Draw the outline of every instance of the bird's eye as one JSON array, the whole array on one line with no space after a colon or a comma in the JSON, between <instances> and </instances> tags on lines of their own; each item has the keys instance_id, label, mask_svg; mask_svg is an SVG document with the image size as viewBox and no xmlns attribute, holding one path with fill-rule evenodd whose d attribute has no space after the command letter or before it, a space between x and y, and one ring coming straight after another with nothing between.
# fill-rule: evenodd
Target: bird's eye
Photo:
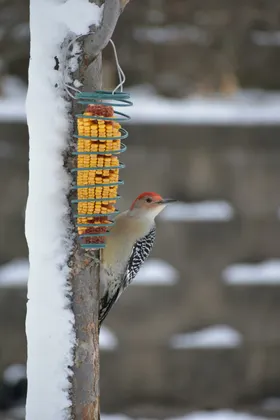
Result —
<instances>
[{"instance_id":1,"label":"bird's eye","mask_svg":"<svg viewBox=\"0 0 280 420\"><path fill-rule=\"evenodd\" d=\"M146 201L147 203L151 203L152 201L152 199L151 198L147 198Z\"/></svg>"}]
</instances>

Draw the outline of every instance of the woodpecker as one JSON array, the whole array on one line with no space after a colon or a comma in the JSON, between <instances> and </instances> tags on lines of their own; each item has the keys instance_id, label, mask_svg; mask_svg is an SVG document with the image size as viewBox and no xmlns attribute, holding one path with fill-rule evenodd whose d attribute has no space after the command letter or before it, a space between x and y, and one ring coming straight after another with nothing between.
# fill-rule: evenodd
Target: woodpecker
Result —
<instances>
[{"instance_id":1,"label":"woodpecker","mask_svg":"<svg viewBox=\"0 0 280 420\"><path fill-rule=\"evenodd\" d=\"M106 241L106 247L102 250L101 259L100 282L100 294L101 298L100 302L99 325L101 325L113 305L118 299L122 293L135 277L142 265L148 257L153 247L156 233L155 218L166 206L166 205L177 200L164 198L153 192L144 192L137 197L133 202L130 208L119 215L115 219L115 223L112 227Z\"/></svg>"}]
</instances>

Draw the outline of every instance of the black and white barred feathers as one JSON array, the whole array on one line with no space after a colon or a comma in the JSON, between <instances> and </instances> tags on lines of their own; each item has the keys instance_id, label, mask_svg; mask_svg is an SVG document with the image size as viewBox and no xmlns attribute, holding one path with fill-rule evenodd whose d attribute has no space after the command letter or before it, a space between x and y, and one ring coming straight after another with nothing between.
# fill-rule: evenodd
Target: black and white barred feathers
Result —
<instances>
[{"instance_id":1,"label":"black and white barred feathers","mask_svg":"<svg viewBox=\"0 0 280 420\"><path fill-rule=\"evenodd\" d=\"M117 300L126 288L133 280L143 264L150 254L154 244L156 235L156 229L155 224L148 234L141 238L136 241L133 247L126 267L124 271L115 281L110 284L110 286L105 294L101 299L100 306L99 323L99 327L106 317L112 306Z\"/></svg>"}]
</instances>

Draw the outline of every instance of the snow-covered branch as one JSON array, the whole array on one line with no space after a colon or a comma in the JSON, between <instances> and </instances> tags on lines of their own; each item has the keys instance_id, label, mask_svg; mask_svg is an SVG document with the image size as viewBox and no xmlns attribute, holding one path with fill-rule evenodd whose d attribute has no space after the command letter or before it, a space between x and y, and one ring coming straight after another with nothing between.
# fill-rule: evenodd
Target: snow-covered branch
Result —
<instances>
[{"instance_id":1,"label":"snow-covered branch","mask_svg":"<svg viewBox=\"0 0 280 420\"><path fill-rule=\"evenodd\" d=\"M78 68L78 56L71 57L71 62L65 62L69 40L85 35L101 24L91 63L85 61L85 52L81 53L78 73L83 75L86 82L81 89L101 88L101 50L109 41L121 10L122 0L105 0L103 16L99 2L90 0L30 0L31 59L29 69L29 85L27 99L27 118L30 137L30 163L29 192L26 216L26 237L28 242L30 263L26 328L28 347L28 361L27 365L28 387L26 419L57 420L67 419L84 420L98 419L99 413L99 359L98 336L98 270L88 265L87 254L74 247L75 239L68 197L71 181L68 164L72 160L64 158L71 142L72 127L71 108L65 89L65 79L76 75L67 74L66 69L73 68L73 59ZM85 37L84 41L91 52L91 47ZM95 40L95 35L90 34L91 39Z\"/></svg>"}]
</instances>

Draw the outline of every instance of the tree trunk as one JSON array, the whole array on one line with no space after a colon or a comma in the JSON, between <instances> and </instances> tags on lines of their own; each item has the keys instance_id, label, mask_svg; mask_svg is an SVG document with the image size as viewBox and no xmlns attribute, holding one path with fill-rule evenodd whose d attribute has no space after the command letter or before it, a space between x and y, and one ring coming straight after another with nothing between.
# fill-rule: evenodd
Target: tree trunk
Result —
<instances>
[{"instance_id":1,"label":"tree trunk","mask_svg":"<svg viewBox=\"0 0 280 420\"><path fill-rule=\"evenodd\" d=\"M81 249L76 241L74 251L69 262L71 269L71 280L73 295L73 309L75 320L76 346L74 353L74 359L71 397L72 401L72 418L76 420L96 420L100 418L99 400L100 396L99 385L99 334L98 330L99 300L99 267L93 260L99 257L99 251L90 251ZM82 84L80 90L86 92L102 89L102 50L108 44L116 25L119 16L127 2L126 0L105 0L104 5L103 19L99 28L90 28L94 33L86 36L80 41L82 49L79 68L73 76L73 80L79 80ZM66 158L66 166L70 169L74 164L70 149ZM73 100L72 117L75 122L74 115L79 111L79 107ZM99 5L104 1L94 0L88 0L92 3ZM69 205L72 197L69 195Z\"/></svg>"}]
</instances>

